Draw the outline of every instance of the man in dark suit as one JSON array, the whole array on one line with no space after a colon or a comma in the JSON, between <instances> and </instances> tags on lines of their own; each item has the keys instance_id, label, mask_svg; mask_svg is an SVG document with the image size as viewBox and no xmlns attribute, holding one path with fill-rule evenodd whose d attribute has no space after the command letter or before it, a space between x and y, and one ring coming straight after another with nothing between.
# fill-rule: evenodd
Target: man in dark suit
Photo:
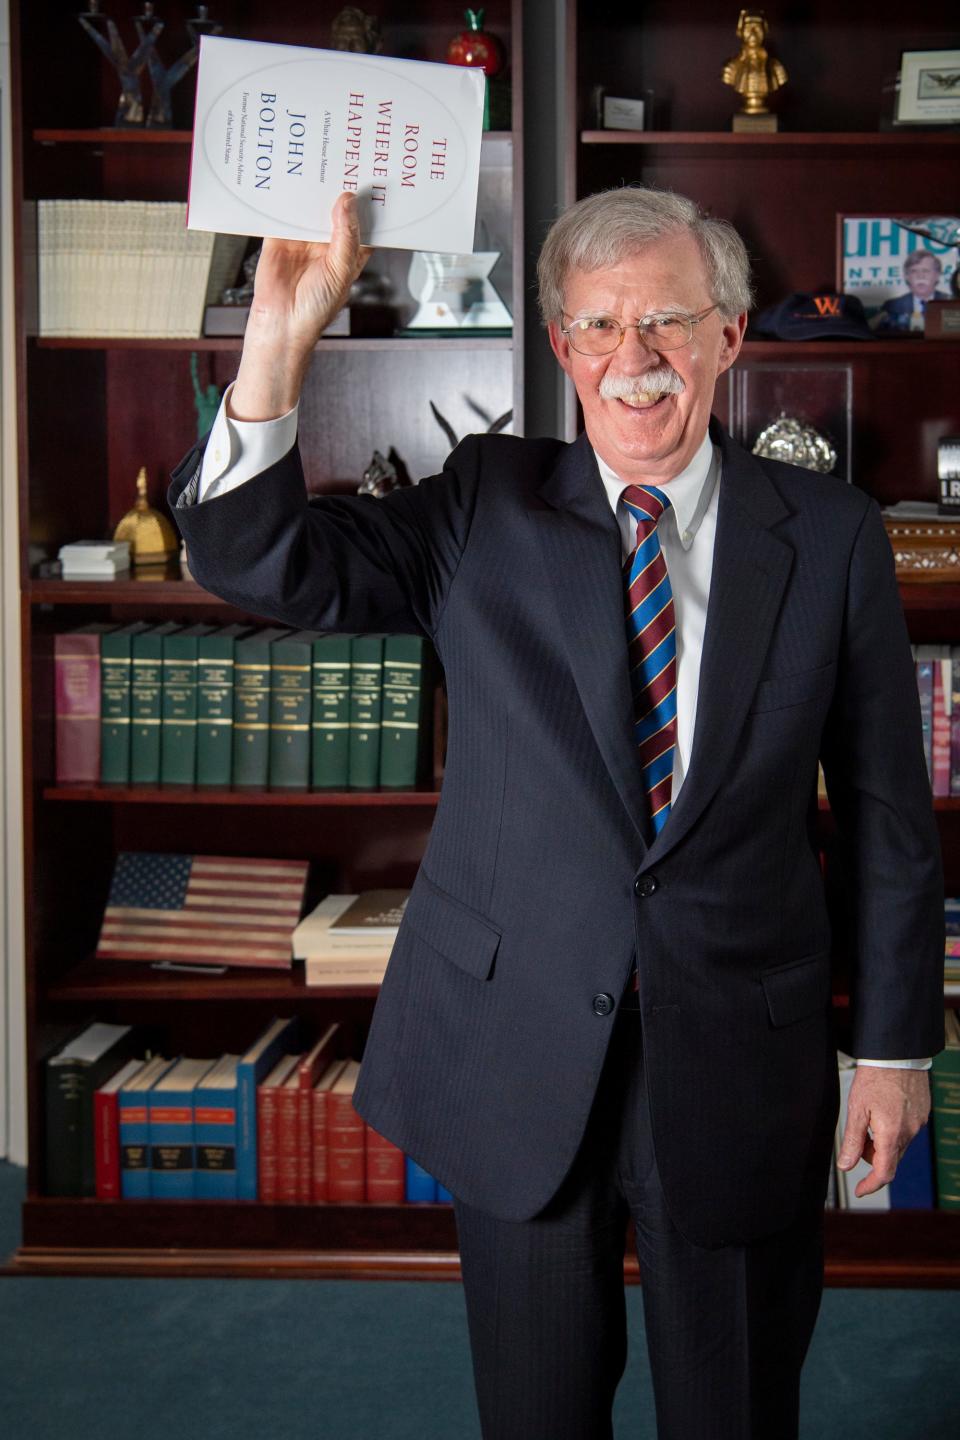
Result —
<instances>
[{"instance_id":1,"label":"man in dark suit","mask_svg":"<svg viewBox=\"0 0 960 1440\"><path fill-rule=\"evenodd\" d=\"M950 300L949 292L937 288L942 272L942 263L939 257L930 251L916 250L911 253L903 264L903 279L908 288L907 293L884 302L878 318L877 331L892 330L924 332L926 306L931 301Z\"/></svg>"},{"instance_id":2,"label":"man in dark suit","mask_svg":"<svg viewBox=\"0 0 960 1440\"><path fill-rule=\"evenodd\" d=\"M789 1440L797 1435L799 1377L821 1296L823 1209L838 1107L827 916L816 842L817 766L821 759L848 862L853 931L851 1033L857 1067L840 1164L871 1163L858 1195L883 1186L929 1111L928 1057L942 1047L943 883L923 752L914 672L888 544L875 502L839 481L747 455L709 418L716 379L738 356L750 299L747 257L737 234L680 197L636 188L590 197L555 222L540 258L541 302L555 356L577 386L587 432L574 444L500 436L466 438L438 476L380 499L306 495L294 440L297 400L311 349L364 262L353 201L340 197L330 246L266 242L238 377L208 441L179 466L170 494L197 580L246 610L317 629L424 632L444 663L451 719L443 796L374 1013L355 1102L361 1113L453 1191L484 1440L605 1440L626 1352L622 1262L627 1219L635 1222L660 1440Z\"/></svg>"}]
</instances>

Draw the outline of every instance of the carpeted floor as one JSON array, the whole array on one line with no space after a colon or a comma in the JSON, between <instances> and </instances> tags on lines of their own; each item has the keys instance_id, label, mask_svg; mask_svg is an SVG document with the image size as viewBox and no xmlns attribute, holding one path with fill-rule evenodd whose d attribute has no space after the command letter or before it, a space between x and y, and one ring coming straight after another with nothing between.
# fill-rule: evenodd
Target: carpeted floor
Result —
<instances>
[{"instance_id":1,"label":"carpeted floor","mask_svg":"<svg viewBox=\"0 0 960 1440\"><path fill-rule=\"evenodd\" d=\"M0 1411L3 1434L24 1440L257 1440L478 1440L462 1290L456 1284L274 1281L89 1280L0 1278ZM960 1344L960 1292L827 1290L803 1379L803 1440L955 1440L960 1430L960 1406L951 1387ZM628 1289L631 1354L615 1407L617 1440L655 1440L639 1288ZM0 1255L5 1257L17 1243L23 1171L0 1162Z\"/></svg>"}]
</instances>

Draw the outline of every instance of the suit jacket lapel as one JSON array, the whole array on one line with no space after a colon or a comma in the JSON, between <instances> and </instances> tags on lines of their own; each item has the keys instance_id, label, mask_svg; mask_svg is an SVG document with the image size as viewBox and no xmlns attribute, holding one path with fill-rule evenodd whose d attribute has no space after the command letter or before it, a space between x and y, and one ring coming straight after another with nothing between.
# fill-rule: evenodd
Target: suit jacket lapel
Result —
<instances>
[{"instance_id":1,"label":"suit jacket lapel","mask_svg":"<svg viewBox=\"0 0 960 1440\"><path fill-rule=\"evenodd\" d=\"M604 491L593 452L584 434L564 452L539 493L545 504L532 512L570 665L584 709L604 761L640 840L645 844L648 831L647 807L632 731L632 705L627 662L620 531Z\"/></svg>"},{"instance_id":2,"label":"suit jacket lapel","mask_svg":"<svg viewBox=\"0 0 960 1440\"><path fill-rule=\"evenodd\" d=\"M714 555L705 629L693 745L687 775L669 818L650 849L647 862L653 864L677 845L704 811L734 761L735 750L762 670L794 555L792 547L771 532L771 527L790 512L761 466L712 421L710 433L723 452Z\"/></svg>"}]
</instances>

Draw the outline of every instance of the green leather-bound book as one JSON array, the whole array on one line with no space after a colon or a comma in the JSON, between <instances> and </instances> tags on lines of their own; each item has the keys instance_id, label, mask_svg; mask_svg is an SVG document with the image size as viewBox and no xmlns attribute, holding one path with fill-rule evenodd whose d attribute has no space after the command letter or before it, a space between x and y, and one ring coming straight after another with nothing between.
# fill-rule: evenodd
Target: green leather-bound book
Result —
<instances>
[{"instance_id":1,"label":"green leather-bound book","mask_svg":"<svg viewBox=\"0 0 960 1440\"><path fill-rule=\"evenodd\" d=\"M349 762L349 788L375 788L379 782L379 761L382 702L382 667L384 635L380 634L354 635L351 640L351 676Z\"/></svg>"},{"instance_id":2,"label":"green leather-bound book","mask_svg":"<svg viewBox=\"0 0 960 1440\"><path fill-rule=\"evenodd\" d=\"M101 636L100 649L101 707L100 779L102 783L128 784L130 779L132 644L134 636L150 628L147 621L137 621L123 627L106 632Z\"/></svg>"},{"instance_id":3,"label":"green leather-bound book","mask_svg":"<svg viewBox=\"0 0 960 1440\"><path fill-rule=\"evenodd\" d=\"M250 627L238 623L215 630L204 638L199 646L197 674L197 785L223 788L231 784L233 760L234 686L235 641L250 633Z\"/></svg>"},{"instance_id":4,"label":"green leather-bound book","mask_svg":"<svg viewBox=\"0 0 960 1440\"><path fill-rule=\"evenodd\" d=\"M938 1209L960 1211L960 1017L952 1008L945 1012L945 1048L933 1058L931 1074L931 1095L932 1103L931 1126L933 1135Z\"/></svg>"},{"instance_id":5,"label":"green leather-bound book","mask_svg":"<svg viewBox=\"0 0 960 1440\"><path fill-rule=\"evenodd\" d=\"M313 645L318 636L316 631L297 631L276 640L271 644L271 677L269 781L271 788L308 789L310 775L310 734Z\"/></svg>"},{"instance_id":6,"label":"green leather-bound book","mask_svg":"<svg viewBox=\"0 0 960 1440\"><path fill-rule=\"evenodd\" d=\"M283 627L267 627L235 641L234 673L233 785L243 787L267 787L269 773L269 727L271 643L289 633Z\"/></svg>"},{"instance_id":7,"label":"green leather-bound book","mask_svg":"<svg viewBox=\"0 0 960 1440\"><path fill-rule=\"evenodd\" d=\"M312 745L312 788L347 789L349 780L350 694L350 656L352 635L330 634L317 637L313 645L313 694L311 727Z\"/></svg>"},{"instance_id":8,"label":"green leather-bound book","mask_svg":"<svg viewBox=\"0 0 960 1440\"><path fill-rule=\"evenodd\" d=\"M432 711L430 647L422 637L410 635L388 635L385 640L383 662L383 701L380 764L380 786L392 788L411 788L424 778L431 754Z\"/></svg>"},{"instance_id":9,"label":"green leather-bound book","mask_svg":"<svg viewBox=\"0 0 960 1440\"><path fill-rule=\"evenodd\" d=\"M182 628L175 622L169 621L153 627L133 637L132 647L130 780L132 784L158 784L160 779L162 676L163 643L165 638Z\"/></svg>"},{"instance_id":10,"label":"green leather-bound book","mask_svg":"<svg viewBox=\"0 0 960 1440\"><path fill-rule=\"evenodd\" d=\"M196 781L197 682L199 642L212 631L212 625L195 624L163 639L163 680L161 746L161 783L194 785Z\"/></svg>"}]
</instances>

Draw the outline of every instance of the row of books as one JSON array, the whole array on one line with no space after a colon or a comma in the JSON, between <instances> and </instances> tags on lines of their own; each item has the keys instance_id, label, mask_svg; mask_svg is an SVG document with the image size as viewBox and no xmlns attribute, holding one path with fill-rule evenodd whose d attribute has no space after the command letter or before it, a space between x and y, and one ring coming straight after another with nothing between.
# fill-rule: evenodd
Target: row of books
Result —
<instances>
[{"instance_id":1,"label":"row of books","mask_svg":"<svg viewBox=\"0 0 960 1440\"><path fill-rule=\"evenodd\" d=\"M223 1054L218 1060L129 1054L143 1047L143 1035L131 1027L94 1022L47 1060L46 1127L48 1193L113 1199L247 1199L270 1203L398 1203L452 1198L422 1167L371 1128L352 1107L360 1062L336 1056L340 1026L331 1024L309 1050L299 1050L301 1032L296 1020L276 1020L245 1055Z\"/></svg>"},{"instance_id":2,"label":"row of books","mask_svg":"<svg viewBox=\"0 0 960 1440\"><path fill-rule=\"evenodd\" d=\"M945 1011L945 1047L934 1059L930 1074L931 1112L928 1124L920 1129L901 1157L893 1181L873 1193L857 1198L856 1185L870 1172L870 1164L862 1159L848 1172L833 1166L826 1204L840 1209L863 1210L937 1209L960 1211L960 1019L953 1009ZM836 1157L846 1122L851 1087L857 1069L854 1059L838 1051L840 1106L835 1142Z\"/></svg>"},{"instance_id":3,"label":"row of books","mask_svg":"<svg viewBox=\"0 0 960 1440\"><path fill-rule=\"evenodd\" d=\"M195 338L201 336L206 305L218 301L224 288L234 282L246 248L247 238L187 230L185 203L88 200L40 200L37 204L37 239L39 270L39 330L40 336L87 337Z\"/></svg>"},{"instance_id":4,"label":"row of books","mask_svg":"<svg viewBox=\"0 0 960 1440\"><path fill-rule=\"evenodd\" d=\"M943 644L926 644L912 647L915 661L922 722L924 750L934 797L960 796L960 647Z\"/></svg>"},{"instance_id":5,"label":"row of books","mask_svg":"<svg viewBox=\"0 0 960 1440\"><path fill-rule=\"evenodd\" d=\"M432 769L433 690L429 648L422 637L406 635L337 635L280 628L137 621L127 625L97 621L54 636L57 781L61 783L164 784L295 789L410 788Z\"/></svg>"}]
</instances>

